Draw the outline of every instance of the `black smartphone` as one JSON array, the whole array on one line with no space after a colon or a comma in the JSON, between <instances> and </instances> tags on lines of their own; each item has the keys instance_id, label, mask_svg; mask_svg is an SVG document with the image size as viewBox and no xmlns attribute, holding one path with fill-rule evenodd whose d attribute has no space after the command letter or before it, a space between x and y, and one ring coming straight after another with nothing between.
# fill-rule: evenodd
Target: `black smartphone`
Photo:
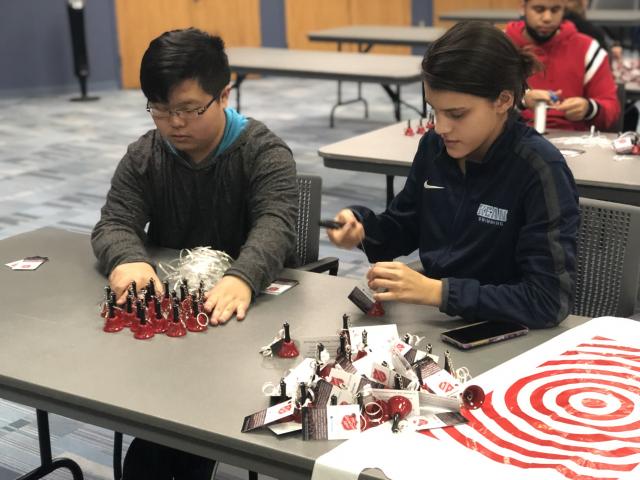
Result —
<instances>
[{"instance_id":1,"label":"black smartphone","mask_svg":"<svg viewBox=\"0 0 640 480\"><path fill-rule=\"evenodd\" d=\"M440 338L445 342L452 344L461 349L469 349L480 346L505 340L511 338L524 335L528 333L529 329L525 326L519 324L493 321L486 321L477 323L443 332Z\"/></svg>"},{"instance_id":2,"label":"black smartphone","mask_svg":"<svg viewBox=\"0 0 640 480\"><path fill-rule=\"evenodd\" d=\"M327 219L321 219L319 222L319 226L324 228L331 229L339 229L343 227L344 223L333 220Z\"/></svg>"}]
</instances>

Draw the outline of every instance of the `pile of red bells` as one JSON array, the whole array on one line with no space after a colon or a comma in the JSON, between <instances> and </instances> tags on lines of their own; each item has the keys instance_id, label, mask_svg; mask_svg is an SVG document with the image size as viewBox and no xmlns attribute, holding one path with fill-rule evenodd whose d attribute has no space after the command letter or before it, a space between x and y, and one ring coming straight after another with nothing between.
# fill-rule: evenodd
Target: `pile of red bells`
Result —
<instances>
[{"instance_id":1,"label":"pile of red bells","mask_svg":"<svg viewBox=\"0 0 640 480\"><path fill-rule=\"evenodd\" d=\"M101 311L101 316L105 318L103 330L110 333L117 332L129 327L135 339L148 339L158 334L165 334L171 337L180 337L186 335L187 331L200 332L207 330L209 318L204 311L204 293L201 285L195 294L190 294L185 280L180 287L182 298L178 299L175 291L169 292L168 283L164 284L165 293L160 300L156 295L154 284L150 281L142 297L138 297L135 281L131 284L125 305L121 307L117 306L115 293L111 292L110 287L106 287L105 302Z\"/></svg>"}]
</instances>

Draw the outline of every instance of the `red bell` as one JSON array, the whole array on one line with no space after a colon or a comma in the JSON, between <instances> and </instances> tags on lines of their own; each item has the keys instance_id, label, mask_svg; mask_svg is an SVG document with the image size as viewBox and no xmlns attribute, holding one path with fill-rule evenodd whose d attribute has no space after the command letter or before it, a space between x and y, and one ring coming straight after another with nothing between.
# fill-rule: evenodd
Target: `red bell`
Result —
<instances>
[{"instance_id":1,"label":"red bell","mask_svg":"<svg viewBox=\"0 0 640 480\"><path fill-rule=\"evenodd\" d=\"M412 129L410 120L407 121L407 126L404 131L404 135L407 136L414 136L414 130Z\"/></svg>"},{"instance_id":2,"label":"red bell","mask_svg":"<svg viewBox=\"0 0 640 480\"><path fill-rule=\"evenodd\" d=\"M470 410L474 410L479 408L483 405L485 398L485 394L483 390L480 386L476 385L470 385L463 391L461 397L464 407Z\"/></svg>"},{"instance_id":3,"label":"red bell","mask_svg":"<svg viewBox=\"0 0 640 480\"><path fill-rule=\"evenodd\" d=\"M169 324L168 320L164 317L162 311L161 307L160 302L155 296L154 299L154 307L155 317L153 325L154 332L159 334L164 333L168 330Z\"/></svg>"},{"instance_id":4,"label":"red bell","mask_svg":"<svg viewBox=\"0 0 640 480\"><path fill-rule=\"evenodd\" d=\"M120 310L116 308L114 304L110 302L107 308L107 317L104 324L103 331L110 333L121 331L124 327L124 322L120 313Z\"/></svg>"},{"instance_id":5,"label":"red bell","mask_svg":"<svg viewBox=\"0 0 640 480\"><path fill-rule=\"evenodd\" d=\"M417 134L422 135L426 132L425 126L423 125L422 118L419 119L419 124L416 131Z\"/></svg>"},{"instance_id":6,"label":"red bell","mask_svg":"<svg viewBox=\"0 0 640 480\"><path fill-rule=\"evenodd\" d=\"M277 353L277 356L284 358L293 358L299 356L299 351L290 337L290 332L289 325L286 321L283 325L284 331L284 337L283 342L280 348Z\"/></svg>"},{"instance_id":7,"label":"red bell","mask_svg":"<svg viewBox=\"0 0 640 480\"><path fill-rule=\"evenodd\" d=\"M381 302L376 300L374 304L371 308L366 314L373 317L377 317L384 316L385 312L385 311Z\"/></svg>"},{"instance_id":8,"label":"red bell","mask_svg":"<svg viewBox=\"0 0 640 480\"><path fill-rule=\"evenodd\" d=\"M434 129L435 127L435 119L433 111L430 111L427 117L426 128L430 130Z\"/></svg>"},{"instance_id":9,"label":"red bell","mask_svg":"<svg viewBox=\"0 0 640 480\"><path fill-rule=\"evenodd\" d=\"M171 316L166 335L170 337L180 337L186 335L187 331L180 317L178 303L177 301L172 305Z\"/></svg>"},{"instance_id":10,"label":"red bell","mask_svg":"<svg viewBox=\"0 0 640 480\"><path fill-rule=\"evenodd\" d=\"M126 301L124 308L121 310L121 314L123 321L124 326L130 328L136 319L135 313L133 312L132 303L132 298L128 295Z\"/></svg>"},{"instance_id":11,"label":"red bell","mask_svg":"<svg viewBox=\"0 0 640 480\"><path fill-rule=\"evenodd\" d=\"M194 332L201 332L207 329L208 321L202 321L197 300L194 296L191 301L191 305L185 312L184 317L187 330Z\"/></svg>"},{"instance_id":12,"label":"red bell","mask_svg":"<svg viewBox=\"0 0 640 480\"><path fill-rule=\"evenodd\" d=\"M141 301L137 299L136 304L137 315L139 322L136 329L134 331L134 338L139 339L148 339L154 337L154 332L152 324L148 322L146 317L146 313Z\"/></svg>"},{"instance_id":13,"label":"red bell","mask_svg":"<svg viewBox=\"0 0 640 480\"><path fill-rule=\"evenodd\" d=\"M383 400L377 400L372 402L368 403L364 406L364 416L368 419L370 426L381 424L389 419L389 407L387 403Z\"/></svg>"},{"instance_id":14,"label":"red bell","mask_svg":"<svg viewBox=\"0 0 640 480\"><path fill-rule=\"evenodd\" d=\"M392 432L397 433L399 430L399 421L403 419L411 412L412 408L411 402L407 398L400 395L397 395L392 397L388 400L389 414L393 420L392 428Z\"/></svg>"},{"instance_id":15,"label":"red bell","mask_svg":"<svg viewBox=\"0 0 640 480\"><path fill-rule=\"evenodd\" d=\"M139 326L134 334L134 338L139 339L148 339L154 337L154 329L152 325L145 320L141 321Z\"/></svg>"}]
</instances>

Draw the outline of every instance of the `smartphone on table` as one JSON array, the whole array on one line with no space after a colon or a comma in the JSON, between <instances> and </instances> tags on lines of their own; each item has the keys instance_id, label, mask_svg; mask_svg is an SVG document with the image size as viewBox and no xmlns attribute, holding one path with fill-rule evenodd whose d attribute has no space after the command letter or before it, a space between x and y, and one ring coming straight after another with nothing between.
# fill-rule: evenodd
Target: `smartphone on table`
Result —
<instances>
[{"instance_id":1,"label":"smartphone on table","mask_svg":"<svg viewBox=\"0 0 640 480\"><path fill-rule=\"evenodd\" d=\"M470 349L476 347L509 339L527 334L529 330L526 326L514 323L501 322L495 321L484 321L446 331L441 334L441 339L445 342L452 344L461 349Z\"/></svg>"}]
</instances>

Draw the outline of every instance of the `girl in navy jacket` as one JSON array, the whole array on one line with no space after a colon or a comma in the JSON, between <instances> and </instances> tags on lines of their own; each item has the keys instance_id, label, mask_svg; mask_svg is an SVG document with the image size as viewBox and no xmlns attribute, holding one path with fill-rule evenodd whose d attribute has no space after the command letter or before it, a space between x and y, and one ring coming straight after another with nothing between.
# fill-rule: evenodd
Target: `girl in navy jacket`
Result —
<instances>
[{"instance_id":1,"label":"girl in navy jacket","mask_svg":"<svg viewBox=\"0 0 640 480\"><path fill-rule=\"evenodd\" d=\"M405 186L383 213L376 215L366 207L355 206L337 213L336 220L345 224L341 229L327 231L332 242L343 248L363 247L371 262L377 262L368 273L369 287L382 292L375 295L377 300L391 300L437 306L445 313L471 320L491 319L521 323L533 328L552 327L562 321L571 312L575 275L576 235L579 223L578 197L573 177L561 153L534 130L518 120L514 106L520 104L526 85L526 79L538 66L532 54L519 51L502 31L482 22L463 22L454 26L427 50L422 65L426 98L435 113L436 127L422 138ZM423 275L392 259L413 252L417 247L424 270Z\"/></svg>"}]
</instances>

